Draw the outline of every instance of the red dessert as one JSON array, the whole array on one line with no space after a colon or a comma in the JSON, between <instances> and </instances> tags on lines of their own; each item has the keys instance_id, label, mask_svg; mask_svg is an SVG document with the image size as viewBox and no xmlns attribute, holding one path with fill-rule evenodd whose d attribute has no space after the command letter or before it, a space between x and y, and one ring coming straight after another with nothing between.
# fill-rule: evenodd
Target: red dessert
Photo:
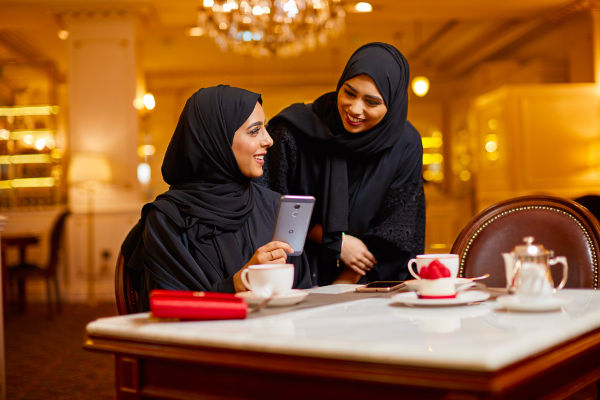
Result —
<instances>
[{"instance_id":1,"label":"red dessert","mask_svg":"<svg viewBox=\"0 0 600 400\"><path fill-rule=\"evenodd\" d=\"M457 294L455 291L452 293L448 293L448 285L451 285L454 289L454 283L448 283L440 281L438 282L431 282L427 283L426 288L421 285L421 290L418 294L419 298L428 299L434 299L455 298ZM419 278L426 280L436 280L444 278L451 278L451 271L437 259L435 259L428 265L421 267L419 273ZM430 292L426 294L422 292L425 291Z\"/></svg>"},{"instance_id":2,"label":"red dessert","mask_svg":"<svg viewBox=\"0 0 600 400\"><path fill-rule=\"evenodd\" d=\"M451 276L450 270L446 267L437 259L434 259L429 265L421 267L420 272L419 270L419 275L421 279L433 279L446 278Z\"/></svg>"}]
</instances>

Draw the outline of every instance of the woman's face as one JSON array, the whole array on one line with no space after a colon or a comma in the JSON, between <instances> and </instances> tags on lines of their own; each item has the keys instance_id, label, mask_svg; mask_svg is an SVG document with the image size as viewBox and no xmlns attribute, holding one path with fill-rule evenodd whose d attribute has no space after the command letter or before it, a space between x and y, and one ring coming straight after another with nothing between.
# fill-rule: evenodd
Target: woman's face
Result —
<instances>
[{"instance_id":1,"label":"woman's face","mask_svg":"<svg viewBox=\"0 0 600 400\"><path fill-rule=\"evenodd\" d=\"M338 93L337 102L338 111L345 129L350 133L361 133L377 125L383 118L387 111L387 107L384 102L383 98L372 79L367 75L358 75L344 82Z\"/></svg>"},{"instance_id":2,"label":"woman's face","mask_svg":"<svg viewBox=\"0 0 600 400\"><path fill-rule=\"evenodd\" d=\"M273 145L273 140L269 135L265 127L265 114L261 105L257 102L253 112L239 129L235 133L233 138L232 149L239 167L244 176L251 178L255 178L260 177L263 173L264 157L267 153L267 149Z\"/></svg>"}]
</instances>

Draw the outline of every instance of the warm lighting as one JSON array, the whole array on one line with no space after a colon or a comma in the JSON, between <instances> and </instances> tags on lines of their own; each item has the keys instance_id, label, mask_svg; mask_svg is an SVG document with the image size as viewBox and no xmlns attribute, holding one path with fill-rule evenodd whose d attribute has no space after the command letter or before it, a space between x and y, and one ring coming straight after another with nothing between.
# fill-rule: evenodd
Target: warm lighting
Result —
<instances>
[{"instance_id":1,"label":"warm lighting","mask_svg":"<svg viewBox=\"0 0 600 400\"><path fill-rule=\"evenodd\" d=\"M354 9L356 12L367 13L372 12L373 8L371 4L367 2L359 2L355 4Z\"/></svg>"},{"instance_id":2,"label":"warm lighting","mask_svg":"<svg viewBox=\"0 0 600 400\"><path fill-rule=\"evenodd\" d=\"M13 116L40 116L47 115L58 114L59 110L59 106L50 106L43 105L39 106L22 106L0 107L0 116L8 117Z\"/></svg>"},{"instance_id":3,"label":"warm lighting","mask_svg":"<svg viewBox=\"0 0 600 400\"><path fill-rule=\"evenodd\" d=\"M486 152L486 158L490 161L494 161L498 160L499 156L498 151L498 136L495 134L486 134L484 141L484 148Z\"/></svg>"},{"instance_id":4,"label":"warm lighting","mask_svg":"<svg viewBox=\"0 0 600 400\"><path fill-rule=\"evenodd\" d=\"M489 141L485 143L485 150L490 153L493 152L497 151L498 145L497 147L497 142L493 141Z\"/></svg>"},{"instance_id":5,"label":"warm lighting","mask_svg":"<svg viewBox=\"0 0 600 400\"><path fill-rule=\"evenodd\" d=\"M472 175L470 171L466 170L462 170L459 174L459 179L464 182L466 182L470 180Z\"/></svg>"},{"instance_id":6,"label":"warm lighting","mask_svg":"<svg viewBox=\"0 0 600 400\"><path fill-rule=\"evenodd\" d=\"M441 137L422 137L422 142L424 150L425 149L434 149L442 147L443 141Z\"/></svg>"},{"instance_id":7,"label":"warm lighting","mask_svg":"<svg viewBox=\"0 0 600 400\"><path fill-rule=\"evenodd\" d=\"M56 185L55 178L51 177L38 177L34 178L27 178L13 179L11 182L11 186L14 188L27 188L48 187L52 187Z\"/></svg>"},{"instance_id":8,"label":"warm lighting","mask_svg":"<svg viewBox=\"0 0 600 400\"><path fill-rule=\"evenodd\" d=\"M91 153L77 153L72 159L69 168L68 177L68 181L73 184L92 185L99 183L105 183L110 181L112 176L109 161L104 155Z\"/></svg>"},{"instance_id":9,"label":"warm lighting","mask_svg":"<svg viewBox=\"0 0 600 400\"><path fill-rule=\"evenodd\" d=\"M412 79L412 89L416 96L422 97L424 96L428 93L430 85L429 80L429 79L423 76L418 76Z\"/></svg>"},{"instance_id":10,"label":"warm lighting","mask_svg":"<svg viewBox=\"0 0 600 400\"><path fill-rule=\"evenodd\" d=\"M426 153L424 154L423 155L423 164L425 165L438 164L442 164L443 160L443 155L438 153Z\"/></svg>"},{"instance_id":11,"label":"warm lighting","mask_svg":"<svg viewBox=\"0 0 600 400\"><path fill-rule=\"evenodd\" d=\"M201 27L195 26L196 27L192 27L187 30L187 35L193 37L198 37L202 36L206 33L205 29Z\"/></svg>"},{"instance_id":12,"label":"warm lighting","mask_svg":"<svg viewBox=\"0 0 600 400\"><path fill-rule=\"evenodd\" d=\"M43 164L52 163L54 158L50 155L46 154L25 154L21 155L0 155L0 165L17 164Z\"/></svg>"},{"instance_id":13,"label":"warm lighting","mask_svg":"<svg viewBox=\"0 0 600 400\"><path fill-rule=\"evenodd\" d=\"M43 150L46 146L46 140L45 138L41 138L36 140L34 145L35 149L39 151Z\"/></svg>"},{"instance_id":14,"label":"warm lighting","mask_svg":"<svg viewBox=\"0 0 600 400\"><path fill-rule=\"evenodd\" d=\"M345 13L340 1L328 0L204 0L198 12L198 26L188 29L188 35L193 36L209 35L223 51L227 50L259 57L276 55L282 57L297 55L303 51L324 44L328 38L341 32L344 26Z\"/></svg>"},{"instance_id":15,"label":"warm lighting","mask_svg":"<svg viewBox=\"0 0 600 400\"><path fill-rule=\"evenodd\" d=\"M143 95L142 99L142 103L145 109L146 108L148 110L152 110L154 109L156 104L155 101L154 97L151 93L147 93Z\"/></svg>"},{"instance_id":16,"label":"warm lighting","mask_svg":"<svg viewBox=\"0 0 600 400\"><path fill-rule=\"evenodd\" d=\"M142 158L148 157L154 155L156 150L155 146L148 144L144 145L140 145L137 150L138 155L141 159Z\"/></svg>"},{"instance_id":17,"label":"warm lighting","mask_svg":"<svg viewBox=\"0 0 600 400\"><path fill-rule=\"evenodd\" d=\"M144 185L148 184L151 178L151 168L149 164L144 162L145 163L142 163L138 164L137 171L137 177L139 182Z\"/></svg>"},{"instance_id":18,"label":"warm lighting","mask_svg":"<svg viewBox=\"0 0 600 400\"><path fill-rule=\"evenodd\" d=\"M64 29L62 29L58 31L57 35L60 40L67 40L69 36L69 31Z\"/></svg>"},{"instance_id":19,"label":"warm lighting","mask_svg":"<svg viewBox=\"0 0 600 400\"><path fill-rule=\"evenodd\" d=\"M31 134L26 134L28 135L24 135L22 140L26 145L31 146L34 144L34 136Z\"/></svg>"}]
</instances>

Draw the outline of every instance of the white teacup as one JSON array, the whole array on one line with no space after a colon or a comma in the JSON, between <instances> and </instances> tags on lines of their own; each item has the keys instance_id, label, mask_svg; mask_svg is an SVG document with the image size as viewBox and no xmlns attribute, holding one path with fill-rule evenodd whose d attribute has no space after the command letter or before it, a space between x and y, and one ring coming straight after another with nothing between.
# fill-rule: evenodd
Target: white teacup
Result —
<instances>
[{"instance_id":1,"label":"white teacup","mask_svg":"<svg viewBox=\"0 0 600 400\"><path fill-rule=\"evenodd\" d=\"M258 264L256 265L251 265L242 271L241 275L241 279L244 285L250 290L259 296L266 297L285 294L292 289L294 277L294 264Z\"/></svg>"},{"instance_id":2,"label":"white teacup","mask_svg":"<svg viewBox=\"0 0 600 400\"><path fill-rule=\"evenodd\" d=\"M408 269L412 276L417 279L421 279L419 275L420 270L423 266L427 266L433 261L437 259L439 261L450 271L450 277L457 278L459 261L457 254L451 254L447 253L445 254L429 254L417 255L416 258L409 260L408 265ZM416 270L413 268L416 264Z\"/></svg>"},{"instance_id":3,"label":"white teacup","mask_svg":"<svg viewBox=\"0 0 600 400\"><path fill-rule=\"evenodd\" d=\"M456 278L452 277L447 278L429 279L421 279L419 282L419 286L417 293L420 298L454 298L459 291L463 290L475 285L475 282L470 281L460 284L456 284Z\"/></svg>"}]
</instances>

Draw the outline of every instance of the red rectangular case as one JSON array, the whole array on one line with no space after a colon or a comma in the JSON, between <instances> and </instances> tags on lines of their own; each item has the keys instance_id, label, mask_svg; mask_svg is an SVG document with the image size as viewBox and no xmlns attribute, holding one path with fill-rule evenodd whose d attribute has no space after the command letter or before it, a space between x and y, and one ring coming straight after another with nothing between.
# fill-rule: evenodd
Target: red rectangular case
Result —
<instances>
[{"instance_id":1,"label":"red rectangular case","mask_svg":"<svg viewBox=\"0 0 600 400\"><path fill-rule=\"evenodd\" d=\"M244 319L247 314L247 303L233 294L223 293L192 291L181 291L156 289L150 292L150 308L153 316L160 318L173 318L195 320Z\"/></svg>"}]
</instances>

